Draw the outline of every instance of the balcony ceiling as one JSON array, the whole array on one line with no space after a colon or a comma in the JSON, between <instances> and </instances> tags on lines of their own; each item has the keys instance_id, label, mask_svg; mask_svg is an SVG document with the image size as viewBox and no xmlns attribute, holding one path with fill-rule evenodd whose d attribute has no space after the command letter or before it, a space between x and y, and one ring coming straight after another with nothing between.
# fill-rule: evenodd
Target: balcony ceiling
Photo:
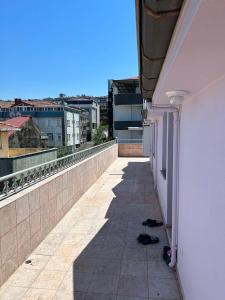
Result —
<instances>
[{"instance_id":1,"label":"balcony ceiling","mask_svg":"<svg viewBox=\"0 0 225 300\"><path fill-rule=\"evenodd\" d=\"M144 98L151 101L161 70L171 39L181 8L183 0L136 0L136 9L137 31L139 62L139 72L141 92Z\"/></svg>"},{"instance_id":2,"label":"balcony ceiling","mask_svg":"<svg viewBox=\"0 0 225 300\"><path fill-rule=\"evenodd\" d=\"M127 94L136 93L136 89L139 85L139 80L137 76L136 78L132 78L117 80L113 80L113 85L114 85L118 88L118 92L121 94Z\"/></svg>"}]
</instances>

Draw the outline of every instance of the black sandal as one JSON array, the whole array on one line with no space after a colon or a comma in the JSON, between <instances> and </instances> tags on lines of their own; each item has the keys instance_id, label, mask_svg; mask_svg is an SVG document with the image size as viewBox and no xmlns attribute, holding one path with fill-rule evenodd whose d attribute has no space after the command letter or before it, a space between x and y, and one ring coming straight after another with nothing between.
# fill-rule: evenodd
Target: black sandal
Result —
<instances>
[{"instance_id":1,"label":"black sandal","mask_svg":"<svg viewBox=\"0 0 225 300\"><path fill-rule=\"evenodd\" d=\"M142 225L152 227L156 227L164 225L163 224L163 222L156 220L150 219L148 219L142 223Z\"/></svg>"},{"instance_id":2,"label":"black sandal","mask_svg":"<svg viewBox=\"0 0 225 300\"><path fill-rule=\"evenodd\" d=\"M144 244L142 245L155 244L159 242L159 238L157 236L145 234L140 234L137 239L139 243Z\"/></svg>"},{"instance_id":3,"label":"black sandal","mask_svg":"<svg viewBox=\"0 0 225 300\"><path fill-rule=\"evenodd\" d=\"M167 246L164 246L163 251L163 258L167 265L169 265L169 264L171 261L171 248Z\"/></svg>"}]
</instances>

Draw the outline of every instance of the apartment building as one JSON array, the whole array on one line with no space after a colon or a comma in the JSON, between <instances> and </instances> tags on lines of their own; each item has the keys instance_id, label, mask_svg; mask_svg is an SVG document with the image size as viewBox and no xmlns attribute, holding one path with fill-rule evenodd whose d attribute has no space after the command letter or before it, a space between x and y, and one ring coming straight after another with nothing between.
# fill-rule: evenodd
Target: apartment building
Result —
<instances>
[{"instance_id":1,"label":"apartment building","mask_svg":"<svg viewBox=\"0 0 225 300\"><path fill-rule=\"evenodd\" d=\"M113 138L117 138L122 141L137 141L141 142L143 134L142 113L143 107L143 98L140 93L139 84L139 79L137 77L119 80L108 80L108 90L109 112L109 136Z\"/></svg>"},{"instance_id":2,"label":"apartment building","mask_svg":"<svg viewBox=\"0 0 225 300\"><path fill-rule=\"evenodd\" d=\"M100 124L103 125L108 125L108 98L107 96L104 96L100 97L94 97L94 100L99 104L100 110Z\"/></svg>"},{"instance_id":3,"label":"apartment building","mask_svg":"<svg viewBox=\"0 0 225 300\"><path fill-rule=\"evenodd\" d=\"M151 142L151 153L150 158L154 179L155 188L158 194L164 219L167 229L171 250L171 256L170 267L176 267L184 299L189 300L208 300L225 298L225 265L224 254L225 240L224 236L225 226L224 212L225 208L225 136L224 132L225 116L225 40L224 36L225 20L225 1L198 0L180 1L150 1L136 0L136 8L140 83L142 95L147 100L146 121L150 126L152 132L144 138Z\"/></svg>"},{"instance_id":4,"label":"apartment building","mask_svg":"<svg viewBox=\"0 0 225 300\"><path fill-rule=\"evenodd\" d=\"M71 97L67 98L63 101L69 106L75 106L79 108L84 109L89 112L89 126L88 126L90 129L88 133L88 140L91 140L94 133L97 128L99 127L100 123L100 109L99 105L95 100L83 98L82 98Z\"/></svg>"},{"instance_id":5,"label":"apartment building","mask_svg":"<svg viewBox=\"0 0 225 300\"><path fill-rule=\"evenodd\" d=\"M15 99L15 101L0 101L0 119L3 120L10 118L21 116L32 116L34 121L44 134L48 136L48 147L58 147L74 145L80 145L80 111L74 108L70 108L50 101L34 100L27 100Z\"/></svg>"}]
</instances>

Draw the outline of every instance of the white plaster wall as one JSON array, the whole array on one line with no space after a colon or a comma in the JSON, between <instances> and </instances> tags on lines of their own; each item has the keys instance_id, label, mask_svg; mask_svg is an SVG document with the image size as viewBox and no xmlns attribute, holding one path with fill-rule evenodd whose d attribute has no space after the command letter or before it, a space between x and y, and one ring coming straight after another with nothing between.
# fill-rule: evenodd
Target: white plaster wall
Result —
<instances>
[{"instance_id":1,"label":"white plaster wall","mask_svg":"<svg viewBox=\"0 0 225 300\"><path fill-rule=\"evenodd\" d=\"M160 171L162 170L162 143L163 123L163 118L161 117L162 118L158 118L157 135L157 149L156 153L157 157L157 189L159 197L159 199L162 210L164 220L167 220L167 182L164 178Z\"/></svg>"},{"instance_id":2,"label":"white plaster wall","mask_svg":"<svg viewBox=\"0 0 225 300\"><path fill-rule=\"evenodd\" d=\"M48 146L51 147L59 147L63 145L62 130L62 118L58 117L44 117L42 118L33 118L34 122L36 123L43 133L47 134L48 133L53 133L53 140L51 141L49 140L48 142ZM62 136L61 137L61 140L58 139L58 135Z\"/></svg>"},{"instance_id":3,"label":"white plaster wall","mask_svg":"<svg viewBox=\"0 0 225 300\"><path fill-rule=\"evenodd\" d=\"M75 115L74 113L74 123L75 121L74 126L75 142L76 146L78 144L80 144L80 116L77 112Z\"/></svg>"},{"instance_id":4,"label":"white plaster wall","mask_svg":"<svg viewBox=\"0 0 225 300\"><path fill-rule=\"evenodd\" d=\"M194 98L185 101L183 105L181 117L180 164L179 211L178 270L184 295L186 300L216 300L225 299L225 260L224 256L225 246L225 76L206 88Z\"/></svg>"},{"instance_id":5,"label":"white plaster wall","mask_svg":"<svg viewBox=\"0 0 225 300\"><path fill-rule=\"evenodd\" d=\"M69 146L74 144L74 139L73 135L74 131L73 124L73 113L66 111L65 114L66 118L65 119L66 135L66 145ZM68 135L70 135L70 139L68 139ZM69 125L68 123L69 120Z\"/></svg>"},{"instance_id":6,"label":"white plaster wall","mask_svg":"<svg viewBox=\"0 0 225 300\"><path fill-rule=\"evenodd\" d=\"M66 130L67 134L70 134L70 140L66 140L67 146L71 145L75 145L80 144L80 138L79 121L80 123L79 117L79 113L74 113L66 111L66 121L69 120L70 122L70 126L68 126L67 121L65 124L66 126Z\"/></svg>"},{"instance_id":7,"label":"white plaster wall","mask_svg":"<svg viewBox=\"0 0 225 300\"><path fill-rule=\"evenodd\" d=\"M150 158L152 151L152 135L151 126L144 126L143 129L143 155L145 156L149 156Z\"/></svg>"}]
</instances>

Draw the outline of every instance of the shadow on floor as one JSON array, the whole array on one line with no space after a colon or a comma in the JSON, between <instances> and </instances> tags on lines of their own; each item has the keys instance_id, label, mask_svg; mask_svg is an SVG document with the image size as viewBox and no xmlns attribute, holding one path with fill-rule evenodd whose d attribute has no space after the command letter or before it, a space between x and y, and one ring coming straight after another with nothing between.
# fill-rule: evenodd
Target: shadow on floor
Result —
<instances>
[{"instance_id":1,"label":"shadow on floor","mask_svg":"<svg viewBox=\"0 0 225 300\"><path fill-rule=\"evenodd\" d=\"M118 160L108 171L101 183L98 190L88 203L90 208L93 203L93 209L96 213L91 217L86 218L93 224L85 238L87 242L85 247L73 263L73 291L75 300L121 300L162 299L180 299L174 272L169 269L162 259L162 252L163 246L168 244L164 227L156 228L147 228L141 225L143 220L150 218L162 219L159 204L153 186L153 179L148 161L128 161ZM143 246L137 243L136 239L139 234L145 232L159 236L161 242L156 245Z\"/></svg>"}]
</instances>

